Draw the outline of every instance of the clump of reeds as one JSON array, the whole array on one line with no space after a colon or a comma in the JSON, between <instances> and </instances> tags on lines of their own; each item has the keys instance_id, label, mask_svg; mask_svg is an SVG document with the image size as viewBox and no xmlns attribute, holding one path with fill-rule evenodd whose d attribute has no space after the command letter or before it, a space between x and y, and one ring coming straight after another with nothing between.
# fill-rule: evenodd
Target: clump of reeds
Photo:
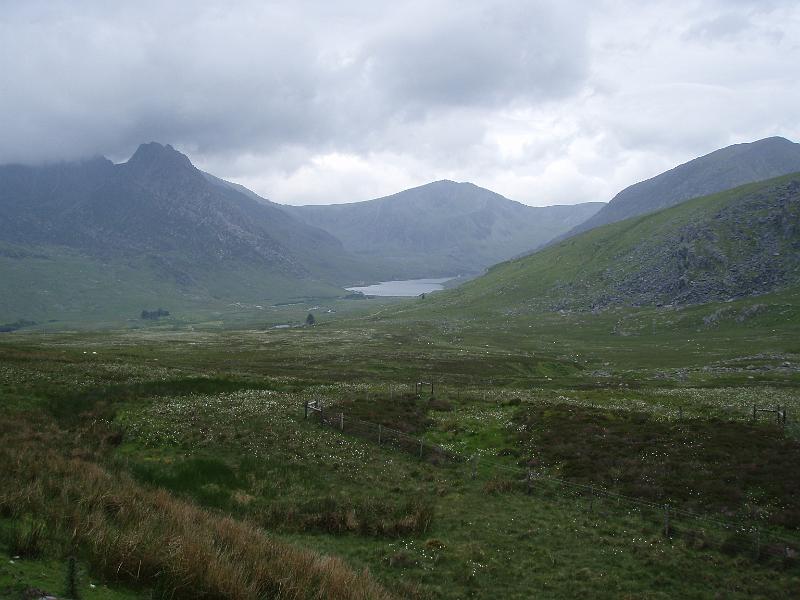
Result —
<instances>
[{"instance_id":1,"label":"clump of reeds","mask_svg":"<svg viewBox=\"0 0 800 600\"><path fill-rule=\"evenodd\" d=\"M258 515L258 520L266 526L275 527L293 531L320 531L331 534L348 533L358 533L362 535L394 537L425 534L428 530L434 517L435 505L432 498L420 497L398 505L382 499L367 498L357 502L328 496L301 503L276 503Z\"/></svg>"},{"instance_id":2,"label":"clump of reeds","mask_svg":"<svg viewBox=\"0 0 800 600\"><path fill-rule=\"evenodd\" d=\"M255 525L216 514L174 497L165 491L143 487L124 473L111 473L84 457L63 456L58 447L58 431L25 430L25 422L0 423L0 431L16 433L0 436L0 511L17 519L31 518L47 521L53 534L70 547L78 548L82 556L98 574L149 587L156 587L172 598L225 598L235 600L266 598L295 599L378 599L391 597L366 572L356 573L342 561L272 539Z\"/></svg>"}]
</instances>

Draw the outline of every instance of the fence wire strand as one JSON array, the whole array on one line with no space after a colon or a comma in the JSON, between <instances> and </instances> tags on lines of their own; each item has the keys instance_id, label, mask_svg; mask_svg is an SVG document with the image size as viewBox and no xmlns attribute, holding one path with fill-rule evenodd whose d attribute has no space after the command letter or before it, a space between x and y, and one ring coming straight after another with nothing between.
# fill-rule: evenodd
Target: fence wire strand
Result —
<instances>
[{"instance_id":1,"label":"fence wire strand","mask_svg":"<svg viewBox=\"0 0 800 600\"><path fill-rule=\"evenodd\" d=\"M455 464L470 465L470 478L477 479L488 472L492 475L509 474L518 487L530 495L549 492L561 499L589 500L592 512L600 513L594 506L595 501L610 500L642 515L648 510L661 520L661 533L670 538L690 522L694 527L683 534L704 537L708 528L724 532L729 536L719 545L722 551L738 554L749 554L756 560L769 556L782 557L784 561L797 558L800 553L800 541L786 539L759 527L757 523L740 521L727 521L700 514L667 504L654 502L617 493L600 486L576 482L544 475L523 467L514 467L476 455L468 456L398 430L350 416L343 412L326 409L319 401L305 402L305 418L314 420L341 433L351 435L428 460L435 459Z\"/></svg>"}]
</instances>

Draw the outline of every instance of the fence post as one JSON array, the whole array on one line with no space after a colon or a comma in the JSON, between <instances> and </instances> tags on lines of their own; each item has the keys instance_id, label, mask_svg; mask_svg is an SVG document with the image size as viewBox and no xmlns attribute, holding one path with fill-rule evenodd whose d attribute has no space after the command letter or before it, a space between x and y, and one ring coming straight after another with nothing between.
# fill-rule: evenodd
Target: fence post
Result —
<instances>
[{"instance_id":1,"label":"fence post","mask_svg":"<svg viewBox=\"0 0 800 600\"><path fill-rule=\"evenodd\" d=\"M382 443L382 425L380 424L378 424L378 445L380 446Z\"/></svg>"},{"instance_id":2,"label":"fence post","mask_svg":"<svg viewBox=\"0 0 800 600\"><path fill-rule=\"evenodd\" d=\"M589 502L589 512L593 512L593 507L594 493L593 486L589 486L590 497Z\"/></svg>"},{"instance_id":3,"label":"fence post","mask_svg":"<svg viewBox=\"0 0 800 600\"><path fill-rule=\"evenodd\" d=\"M472 459L471 457L472 467L471 478L474 480L477 476L477 472L478 456L477 454L473 454Z\"/></svg>"},{"instance_id":4,"label":"fence post","mask_svg":"<svg viewBox=\"0 0 800 600\"><path fill-rule=\"evenodd\" d=\"M753 407L753 411L752 416L753 421L757 420L756 419L756 406L754 403Z\"/></svg>"},{"instance_id":5,"label":"fence post","mask_svg":"<svg viewBox=\"0 0 800 600\"><path fill-rule=\"evenodd\" d=\"M340 414L340 429L343 433L344 429L344 414L342 411Z\"/></svg>"},{"instance_id":6,"label":"fence post","mask_svg":"<svg viewBox=\"0 0 800 600\"><path fill-rule=\"evenodd\" d=\"M754 560L758 560L760 555L760 531L757 527L754 532Z\"/></svg>"},{"instance_id":7,"label":"fence post","mask_svg":"<svg viewBox=\"0 0 800 600\"><path fill-rule=\"evenodd\" d=\"M670 509L669 504L665 504L664 507L665 512L664 515L664 533L666 537L670 537L670 512L669 514Z\"/></svg>"},{"instance_id":8,"label":"fence post","mask_svg":"<svg viewBox=\"0 0 800 600\"><path fill-rule=\"evenodd\" d=\"M424 445L423 447L424 442L423 439L420 439L419 448L419 458L422 459L423 457L423 451Z\"/></svg>"},{"instance_id":9,"label":"fence post","mask_svg":"<svg viewBox=\"0 0 800 600\"><path fill-rule=\"evenodd\" d=\"M320 405L319 403L320 426L324 426L324 407L321 403Z\"/></svg>"},{"instance_id":10,"label":"fence post","mask_svg":"<svg viewBox=\"0 0 800 600\"><path fill-rule=\"evenodd\" d=\"M683 407L681 406L679 406L679 420L682 420L683 418Z\"/></svg>"}]
</instances>

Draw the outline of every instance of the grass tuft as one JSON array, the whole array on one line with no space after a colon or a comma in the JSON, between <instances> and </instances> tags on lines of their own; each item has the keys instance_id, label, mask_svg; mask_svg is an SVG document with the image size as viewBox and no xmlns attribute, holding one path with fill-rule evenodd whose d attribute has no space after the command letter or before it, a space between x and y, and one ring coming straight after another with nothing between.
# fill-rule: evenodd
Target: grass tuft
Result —
<instances>
[{"instance_id":1,"label":"grass tuft","mask_svg":"<svg viewBox=\"0 0 800 600\"><path fill-rule=\"evenodd\" d=\"M253 524L217 514L176 498L164 490L144 487L125 474L113 474L88 460L63 456L53 449L58 434L53 432L50 447L24 441L28 437L36 439L35 432L22 432L22 423L2 422L0 431L17 432L3 436L0 452L0 506L16 515L54 523L53 536L69 546L78 548L93 569L104 576L162 590L163 595L176 599L201 597L240 600L269 597L291 599L328 598L332 600L389 598L388 594L366 574L353 572L343 561L274 540ZM43 531L36 527L35 534L23 538L31 551L38 546Z\"/></svg>"}]
</instances>

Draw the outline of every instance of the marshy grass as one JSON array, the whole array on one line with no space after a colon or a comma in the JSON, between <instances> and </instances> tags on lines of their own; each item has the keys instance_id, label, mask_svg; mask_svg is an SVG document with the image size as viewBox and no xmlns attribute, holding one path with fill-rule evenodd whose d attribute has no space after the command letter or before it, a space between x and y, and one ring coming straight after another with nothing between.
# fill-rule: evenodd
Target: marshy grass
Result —
<instances>
[{"instance_id":1,"label":"marshy grass","mask_svg":"<svg viewBox=\"0 0 800 600\"><path fill-rule=\"evenodd\" d=\"M166 491L143 486L124 473L113 473L82 457L64 456L52 449L61 443L58 431L30 431L22 421L4 421L0 430L17 433L4 435L0 452L0 512L18 522L48 522L51 536L66 548L76 548L97 574L109 579L118 579L155 590L170 598L223 598L241 600L264 598L297 599L381 599L391 597L365 572L357 573L340 560L273 539L256 525L209 511L177 498ZM24 541L31 551L38 545L30 531Z\"/></svg>"}]
</instances>

